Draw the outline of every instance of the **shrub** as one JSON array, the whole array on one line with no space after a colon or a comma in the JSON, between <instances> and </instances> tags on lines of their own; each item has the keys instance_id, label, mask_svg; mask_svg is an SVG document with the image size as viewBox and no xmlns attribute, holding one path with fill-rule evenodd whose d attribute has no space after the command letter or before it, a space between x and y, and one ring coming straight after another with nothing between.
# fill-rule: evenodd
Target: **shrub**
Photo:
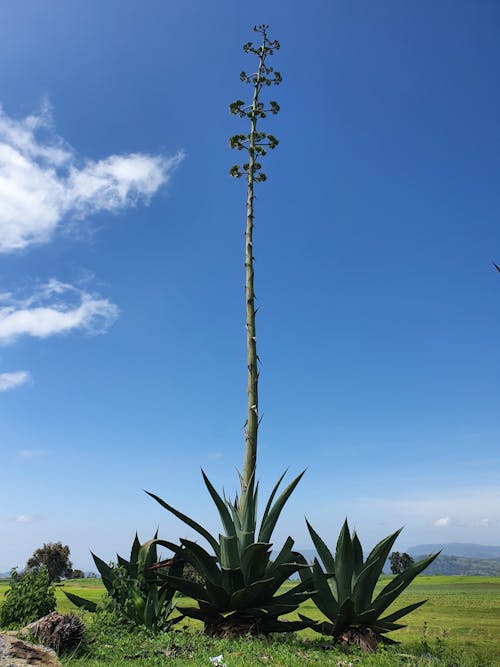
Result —
<instances>
[{"instance_id":1,"label":"shrub","mask_svg":"<svg viewBox=\"0 0 500 667\"><path fill-rule=\"evenodd\" d=\"M36 571L30 571L22 575L18 574L15 568L11 573L10 590L6 593L4 602L0 609L0 626L26 625L55 610L56 606L56 600L54 590L50 583L47 570L43 567Z\"/></svg>"}]
</instances>

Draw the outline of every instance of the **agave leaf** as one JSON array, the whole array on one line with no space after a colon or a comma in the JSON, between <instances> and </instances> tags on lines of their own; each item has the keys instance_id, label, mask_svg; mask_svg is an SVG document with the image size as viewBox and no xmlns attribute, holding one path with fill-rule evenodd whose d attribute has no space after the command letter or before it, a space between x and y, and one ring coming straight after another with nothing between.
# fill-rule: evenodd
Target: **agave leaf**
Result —
<instances>
[{"instance_id":1,"label":"agave leaf","mask_svg":"<svg viewBox=\"0 0 500 667\"><path fill-rule=\"evenodd\" d=\"M307 628L308 626L305 622L301 621L290 621L287 619L282 620L272 619L264 619L262 624L264 628L266 633L287 632L296 632Z\"/></svg>"},{"instance_id":2,"label":"agave leaf","mask_svg":"<svg viewBox=\"0 0 500 667\"><path fill-rule=\"evenodd\" d=\"M296 607L300 605L304 601L310 598L316 591L312 590L306 583L300 583L284 593L273 597L273 603L280 604L292 604Z\"/></svg>"},{"instance_id":3,"label":"agave leaf","mask_svg":"<svg viewBox=\"0 0 500 667\"><path fill-rule=\"evenodd\" d=\"M270 587L273 583L273 579L265 579L253 583L233 593L230 600L230 607L237 610L246 609L249 607L258 605L260 599L264 604L272 596L272 592L270 591Z\"/></svg>"},{"instance_id":4,"label":"agave leaf","mask_svg":"<svg viewBox=\"0 0 500 667\"><path fill-rule=\"evenodd\" d=\"M255 509L255 513L257 512L258 504L259 483L259 481L258 480L255 485L255 487L253 495L253 505Z\"/></svg>"},{"instance_id":5,"label":"agave leaf","mask_svg":"<svg viewBox=\"0 0 500 667\"><path fill-rule=\"evenodd\" d=\"M418 574L422 571L438 556L440 551L416 563L408 568L389 582L382 590L373 602L373 604L378 616L384 611L413 580Z\"/></svg>"},{"instance_id":6,"label":"agave leaf","mask_svg":"<svg viewBox=\"0 0 500 667\"><path fill-rule=\"evenodd\" d=\"M234 523L226 504L222 497L218 494L203 470L202 471L202 475L206 486L213 500L216 505L225 531L228 536L235 536L236 534Z\"/></svg>"},{"instance_id":7,"label":"agave leaf","mask_svg":"<svg viewBox=\"0 0 500 667\"><path fill-rule=\"evenodd\" d=\"M341 616L348 622L351 623L355 619L356 615L354 603L351 598L347 598L340 607L339 614Z\"/></svg>"},{"instance_id":8,"label":"agave leaf","mask_svg":"<svg viewBox=\"0 0 500 667\"><path fill-rule=\"evenodd\" d=\"M235 501L235 505L237 508L240 516L241 530L247 532L251 532L255 531L255 516L256 512L254 490L254 479L255 471L253 471L245 489L241 491L240 497L236 496Z\"/></svg>"},{"instance_id":9,"label":"agave leaf","mask_svg":"<svg viewBox=\"0 0 500 667\"><path fill-rule=\"evenodd\" d=\"M353 560L353 573L354 577L353 586L357 578L362 571L364 566L363 559L363 552L362 547L356 532L354 532L352 538Z\"/></svg>"},{"instance_id":10,"label":"agave leaf","mask_svg":"<svg viewBox=\"0 0 500 667\"><path fill-rule=\"evenodd\" d=\"M306 625L306 627L311 629L323 635L328 636L333 635L333 624L327 621L321 622L311 619L303 614L299 613L299 616Z\"/></svg>"},{"instance_id":11,"label":"agave leaf","mask_svg":"<svg viewBox=\"0 0 500 667\"><path fill-rule=\"evenodd\" d=\"M402 529L402 527L379 542L371 551L365 563L365 567L363 571L363 583L357 584L356 603L361 610L369 605L373 597L376 584L382 572L384 565L393 546ZM371 568L365 573L369 566Z\"/></svg>"},{"instance_id":12,"label":"agave leaf","mask_svg":"<svg viewBox=\"0 0 500 667\"><path fill-rule=\"evenodd\" d=\"M144 625L148 628L153 628L156 624L158 620L159 605L158 604L158 593L156 588L152 588L149 592L146 601L144 611Z\"/></svg>"},{"instance_id":13,"label":"agave leaf","mask_svg":"<svg viewBox=\"0 0 500 667\"><path fill-rule=\"evenodd\" d=\"M200 605L200 608L194 607L177 607L178 611L184 616L198 620L208 624L216 624L222 622L224 617L218 613L210 607Z\"/></svg>"},{"instance_id":14,"label":"agave leaf","mask_svg":"<svg viewBox=\"0 0 500 667\"><path fill-rule=\"evenodd\" d=\"M393 613L385 617L378 620L377 622L393 622L398 620L404 616L410 613L424 604L428 600L423 600L418 602L417 602L400 609Z\"/></svg>"},{"instance_id":15,"label":"agave leaf","mask_svg":"<svg viewBox=\"0 0 500 667\"><path fill-rule=\"evenodd\" d=\"M336 617L340 610L340 606L333 594L330 588L326 574L323 571L317 559L315 559L313 565L313 578L314 588L318 592L311 597L318 608L327 618L332 619Z\"/></svg>"},{"instance_id":16,"label":"agave leaf","mask_svg":"<svg viewBox=\"0 0 500 667\"><path fill-rule=\"evenodd\" d=\"M154 564L158 562L157 554L156 541L156 537L144 543L139 550L138 567L141 573L147 581L151 582L155 580L156 576L151 567Z\"/></svg>"},{"instance_id":17,"label":"agave leaf","mask_svg":"<svg viewBox=\"0 0 500 667\"><path fill-rule=\"evenodd\" d=\"M134 540L132 546L130 556L130 565L128 569L129 573L132 578L137 578L138 573L137 569L138 555L140 547L140 543L137 532L136 532Z\"/></svg>"},{"instance_id":18,"label":"agave leaf","mask_svg":"<svg viewBox=\"0 0 500 667\"><path fill-rule=\"evenodd\" d=\"M237 535L241 530L241 526L240 517L237 508L233 502L232 502L224 496L224 499L228 508L231 513L233 524L235 528Z\"/></svg>"},{"instance_id":19,"label":"agave leaf","mask_svg":"<svg viewBox=\"0 0 500 667\"><path fill-rule=\"evenodd\" d=\"M256 526L256 512L255 497L250 486L241 496L240 505L241 532L246 533L250 533L254 537Z\"/></svg>"},{"instance_id":20,"label":"agave leaf","mask_svg":"<svg viewBox=\"0 0 500 667\"><path fill-rule=\"evenodd\" d=\"M180 559L176 559L174 558L172 563L169 567L168 572L171 576L182 576L184 565L184 561ZM157 571L161 573L161 570Z\"/></svg>"},{"instance_id":21,"label":"agave leaf","mask_svg":"<svg viewBox=\"0 0 500 667\"><path fill-rule=\"evenodd\" d=\"M245 584L242 573L241 568L231 570L229 569L222 569L221 571L222 585L225 591L230 595L231 595L236 591L241 589L245 587Z\"/></svg>"},{"instance_id":22,"label":"agave leaf","mask_svg":"<svg viewBox=\"0 0 500 667\"><path fill-rule=\"evenodd\" d=\"M273 561L269 563L268 570L269 571L276 568L283 563L289 562L292 551L294 544L294 540L289 536L286 540L282 548L276 557Z\"/></svg>"},{"instance_id":23,"label":"agave leaf","mask_svg":"<svg viewBox=\"0 0 500 667\"><path fill-rule=\"evenodd\" d=\"M285 563L279 566L277 570L273 574L273 592L279 591L279 589L289 577L293 574L297 572L302 568L296 563ZM266 575L270 574L266 571ZM306 568L308 567L306 564Z\"/></svg>"},{"instance_id":24,"label":"agave leaf","mask_svg":"<svg viewBox=\"0 0 500 667\"><path fill-rule=\"evenodd\" d=\"M269 542L273 531L282 510L285 504L304 474L305 470L298 475L280 495L267 513L261 524L258 541L261 542Z\"/></svg>"},{"instance_id":25,"label":"agave leaf","mask_svg":"<svg viewBox=\"0 0 500 667\"><path fill-rule=\"evenodd\" d=\"M403 528L401 528L396 531L379 542L372 550L366 560L365 566L375 560L381 562L380 574L382 571L382 569L388 557L394 543L401 532Z\"/></svg>"},{"instance_id":26,"label":"agave leaf","mask_svg":"<svg viewBox=\"0 0 500 667\"><path fill-rule=\"evenodd\" d=\"M238 534L239 549L241 554L251 545L255 543L255 532L246 532L242 530Z\"/></svg>"},{"instance_id":27,"label":"agave leaf","mask_svg":"<svg viewBox=\"0 0 500 667\"><path fill-rule=\"evenodd\" d=\"M335 580L337 588L338 601L341 606L351 595L352 591L353 563L353 549L348 524L346 519L343 525L337 542L335 564Z\"/></svg>"},{"instance_id":28,"label":"agave leaf","mask_svg":"<svg viewBox=\"0 0 500 667\"><path fill-rule=\"evenodd\" d=\"M102 581L109 593L113 586L116 579L116 574L110 566L97 556L91 552L94 562L98 570L101 575Z\"/></svg>"},{"instance_id":29,"label":"agave leaf","mask_svg":"<svg viewBox=\"0 0 500 667\"><path fill-rule=\"evenodd\" d=\"M220 534L219 536L220 550L220 563L222 568L227 569L236 569L240 567L240 560L237 537L235 536L228 537Z\"/></svg>"},{"instance_id":30,"label":"agave leaf","mask_svg":"<svg viewBox=\"0 0 500 667\"><path fill-rule=\"evenodd\" d=\"M74 604L78 607L91 612L95 612L97 608L97 604L94 602L83 598L67 591L63 591L67 598Z\"/></svg>"},{"instance_id":31,"label":"agave leaf","mask_svg":"<svg viewBox=\"0 0 500 667\"><path fill-rule=\"evenodd\" d=\"M117 554L117 561L118 565L122 567L129 573L130 573L130 565L128 561L120 556L121 555Z\"/></svg>"},{"instance_id":32,"label":"agave leaf","mask_svg":"<svg viewBox=\"0 0 500 667\"><path fill-rule=\"evenodd\" d=\"M262 519L261 525L264 524L270 511L274 498L279 487L286 474L288 469L287 468L280 477L274 487L269 497Z\"/></svg>"},{"instance_id":33,"label":"agave leaf","mask_svg":"<svg viewBox=\"0 0 500 667\"><path fill-rule=\"evenodd\" d=\"M319 536L306 519L307 527L316 550L326 570L327 575L335 574L335 560L332 554L320 536Z\"/></svg>"},{"instance_id":34,"label":"agave leaf","mask_svg":"<svg viewBox=\"0 0 500 667\"><path fill-rule=\"evenodd\" d=\"M352 595L357 611L365 611L371 603L373 590L380 575L380 564L378 560L372 560L361 572L356 579L353 589Z\"/></svg>"},{"instance_id":35,"label":"agave leaf","mask_svg":"<svg viewBox=\"0 0 500 667\"><path fill-rule=\"evenodd\" d=\"M274 599L266 605L259 605L259 609L260 611L275 617L285 614L293 613L297 608L299 604L289 603L275 603Z\"/></svg>"},{"instance_id":36,"label":"agave leaf","mask_svg":"<svg viewBox=\"0 0 500 667\"><path fill-rule=\"evenodd\" d=\"M154 539L156 545L165 547L171 551L175 554L175 556L179 557L179 562L181 562L183 558L184 554L184 549L181 545L177 544L161 539Z\"/></svg>"},{"instance_id":37,"label":"agave leaf","mask_svg":"<svg viewBox=\"0 0 500 667\"><path fill-rule=\"evenodd\" d=\"M273 598L274 600L278 600L285 601L289 597L294 599L298 596L307 595L309 598L314 591L310 588L309 583L311 582L307 581L305 582L301 582L295 585L291 588L287 590L283 593Z\"/></svg>"},{"instance_id":38,"label":"agave leaf","mask_svg":"<svg viewBox=\"0 0 500 667\"><path fill-rule=\"evenodd\" d=\"M399 624L387 622L386 623L379 620L373 624L372 629L378 634L394 631L406 627L404 624Z\"/></svg>"},{"instance_id":39,"label":"agave leaf","mask_svg":"<svg viewBox=\"0 0 500 667\"><path fill-rule=\"evenodd\" d=\"M311 571L310 567L303 556L298 552L292 550L294 542L290 537L286 540L285 544L274 561L270 561L265 572L267 576L273 576L282 583L293 573L306 570L309 574L305 576L301 576L301 579L307 579Z\"/></svg>"},{"instance_id":40,"label":"agave leaf","mask_svg":"<svg viewBox=\"0 0 500 667\"><path fill-rule=\"evenodd\" d=\"M227 611L229 606L230 595L222 586L216 585L212 583L207 579L205 582L206 589L209 595L211 605L217 609L217 611L222 612Z\"/></svg>"},{"instance_id":41,"label":"agave leaf","mask_svg":"<svg viewBox=\"0 0 500 667\"><path fill-rule=\"evenodd\" d=\"M183 596L192 598L197 601L201 600L207 602L211 601L207 590L202 585L182 577L175 577L167 574L167 579L172 588L180 592Z\"/></svg>"},{"instance_id":42,"label":"agave leaf","mask_svg":"<svg viewBox=\"0 0 500 667\"><path fill-rule=\"evenodd\" d=\"M253 543L246 547L241 557L241 568L244 580L246 584L250 584L253 581L261 579L265 576L267 566L269 562L271 544L265 543Z\"/></svg>"},{"instance_id":43,"label":"agave leaf","mask_svg":"<svg viewBox=\"0 0 500 667\"><path fill-rule=\"evenodd\" d=\"M189 517L174 508L164 501L158 496L150 492L145 492L166 509L197 532L203 537L204 537L213 549L215 553L219 556L219 546L217 541L205 528Z\"/></svg>"},{"instance_id":44,"label":"agave leaf","mask_svg":"<svg viewBox=\"0 0 500 667\"><path fill-rule=\"evenodd\" d=\"M221 572L217 566L215 557L211 556L206 550L196 543L185 539L180 539L181 543L185 548L185 557L205 579L209 579L212 583L219 584L221 580Z\"/></svg>"}]
</instances>

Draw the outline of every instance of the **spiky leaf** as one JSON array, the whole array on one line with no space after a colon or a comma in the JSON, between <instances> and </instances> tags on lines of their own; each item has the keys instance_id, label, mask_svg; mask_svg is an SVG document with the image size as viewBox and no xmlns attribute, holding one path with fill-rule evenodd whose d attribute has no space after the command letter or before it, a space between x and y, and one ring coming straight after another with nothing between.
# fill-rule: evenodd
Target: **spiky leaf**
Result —
<instances>
[{"instance_id":1,"label":"spiky leaf","mask_svg":"<svg viewBox=\"0 0 500 667\"><path fill-rule=\"evenodd\" d=\"M337 588L338 601L340 605L352 595L352 581L354 565L352 543L349 531L347 520L345 520L339 536L336 549L335 568L335 581Z\"/></svg>"},{"instance_id":2,"label":"spiky leaf","mask_svg":"<svg viewBox=\"0 0 500 667\"><path fill-rule=\"evenodd\" d=\"M226 503L217 492L202 469L202 475L206 486L213 500L216 505L227 536L235 536L236 534L235 526Z\"/></svg>"},{"instance_id":3,"label":"spiky leaf","mask_svg":"<svg viewBox=\"0 0 500 667\"><path fill-rule=\"evenodd\" d=\"M161 505L170 512L197 532L203 537L204 537L214 550L217 555L219 555L219 546L216 539L202 526L192 519L174 508L163 500L158 496L150 492L146 491L146 493L156 500Z\"/></svg>"},{"instance_id":4,"label":"spiky leaf","mask_svg":"<svg viewBox=\"0 0 500 667\"><path fill-rule=\"evenodd\" d=\"M97 609L97 604L94 602L81 597L69 592L63 591L67 598L74 604L78 607L90 612L95 612Z\"/></svg>"},{"instance_id":5,"label":"spiky leaf","mask_svg":"<svg viewBox=\"0 0 500 667\"><path fill-rule=\"evenodd\" d=\"M280 514L284 506L304 474L305 470L298 475L280 495L269 510L261 525L258 541L261 542L269 542Z\"/></svg>"},{"instance_id":6,"label":"spiky leaf","mask_svg":"<svg viewBox=\"0 0 500 667\"><path fill-rule=\"evenodd\" d=\"M322 539L306 519L306 524L315 548L326 570L327 575L331 575L335 574L335 560L332 554Z\"/></svg>"}]
</instances>

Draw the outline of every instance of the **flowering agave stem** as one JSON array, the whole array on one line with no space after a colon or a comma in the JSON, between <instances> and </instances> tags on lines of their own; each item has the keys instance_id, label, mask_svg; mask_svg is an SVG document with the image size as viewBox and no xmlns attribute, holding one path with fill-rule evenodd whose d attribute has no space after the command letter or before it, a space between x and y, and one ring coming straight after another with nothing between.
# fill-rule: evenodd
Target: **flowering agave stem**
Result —
<instances>
[{"instance_id":1,"label":"flowering agave stem","mask_svg":"<svg viewBox=\"0 0 500 667\"><path fill-rule=\"evenodd\" d=\"M274 149L279 141L272 135L257 131L257 120L266 117L267 113L277 114L280 106L272 100L266 107L259 97L264 86L277 85L281 82L281 75L266 63L266 58L280 48L278 41L270 41L267 35L267 25L254 26L254 31L262 35L262 44L256 48L251 41L243 46L244 52L254 54L258 59L258 67L256 72L248 75L242 71L240 75L241 81L253 85L253 94L252 103L246 106L243 100L237 100L230 105L230 113L250 120L250 131L248 135L240 134L230 137L230 147L239 150L245 150L248 154L248 162L240 166L235 164L230 171L231 175L238 178L245 175L247 182L245 248L245 282L248 382L247 386L248 402L248 411L245 429L245 456L241 480L241 491L240 504L244 502L247 493L253 492L256 464L259 421L258 381L259 377L255 316L254 266L253 245L255 183L266 181L266 175L262 172L259 157L266 155L268 149Z\"/></svg>"}]
</instances>

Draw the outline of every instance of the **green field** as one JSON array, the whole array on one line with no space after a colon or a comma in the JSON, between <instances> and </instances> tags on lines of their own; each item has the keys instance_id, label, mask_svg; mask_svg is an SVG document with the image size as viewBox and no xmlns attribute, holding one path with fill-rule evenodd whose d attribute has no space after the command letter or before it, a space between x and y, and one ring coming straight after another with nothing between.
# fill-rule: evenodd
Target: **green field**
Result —
<instances>
[{"instance_id":1,"label":"green field","mask_svg":"<svg viewBox=\"0 0 500 667\"><path fill-rule=\"evenodd\" d=\"M398 607L426 598L428 602L405 618L408 627L391 634L401 643L398 652L412 651L425 640L429 644L430 653L439 652L444 647L455 650L466 661L459 664L470 664L479 667L500 665L500 578L441 576L419 576L399 599ZM317 649L319 636L311 631L303 631L295 638L278 644L279 650L275 647L271 656L273 664L294 665L301 647L310 645L311 654L306 662L337 665L339 658L331 656L332 662L321 648ZM88 579L64 582L56 587L58 609L64 613L75 609L64 596L63 590L69 590L83 597L97 601L104 594L100 580ZM244 645L240 642L225 642L224 654L231 653L235 659L228 666L248 664L248 642ZM119 665L120 661L111 663L104 657L93 662L82 659L72 659L64 664L96 667L100 664ZM320 617L312 602L305 602L301 609L307 616ZM403 664L398 657L399 662L373 663L367 658L360 658L350 662L364 665L375 664ZM220 647L216 640L204 640L209 643L207 652L213 656ZM168 661L173 665L189 664L189 658L179 658ZM127 663L153 665L157 662L145 661L134 662L132 654L126 658ZM0 601L7 588L6 582L0 582ZM187 633L176 632L176 645L186 641L180 638ZM292 653L288 658L278 657L283 651L291 650L293 645ZM407 656L405 664L417 665ZM197 630L194 622L189 624L190 629ZM424 664L437 664L429 659ZM249 643L254 648L262 644ZM319 659L317 650L322 651ZM188 634L196 637L196 632ZM340 667L347 667L348 662Z\"/></svg>"}]
</instances>

